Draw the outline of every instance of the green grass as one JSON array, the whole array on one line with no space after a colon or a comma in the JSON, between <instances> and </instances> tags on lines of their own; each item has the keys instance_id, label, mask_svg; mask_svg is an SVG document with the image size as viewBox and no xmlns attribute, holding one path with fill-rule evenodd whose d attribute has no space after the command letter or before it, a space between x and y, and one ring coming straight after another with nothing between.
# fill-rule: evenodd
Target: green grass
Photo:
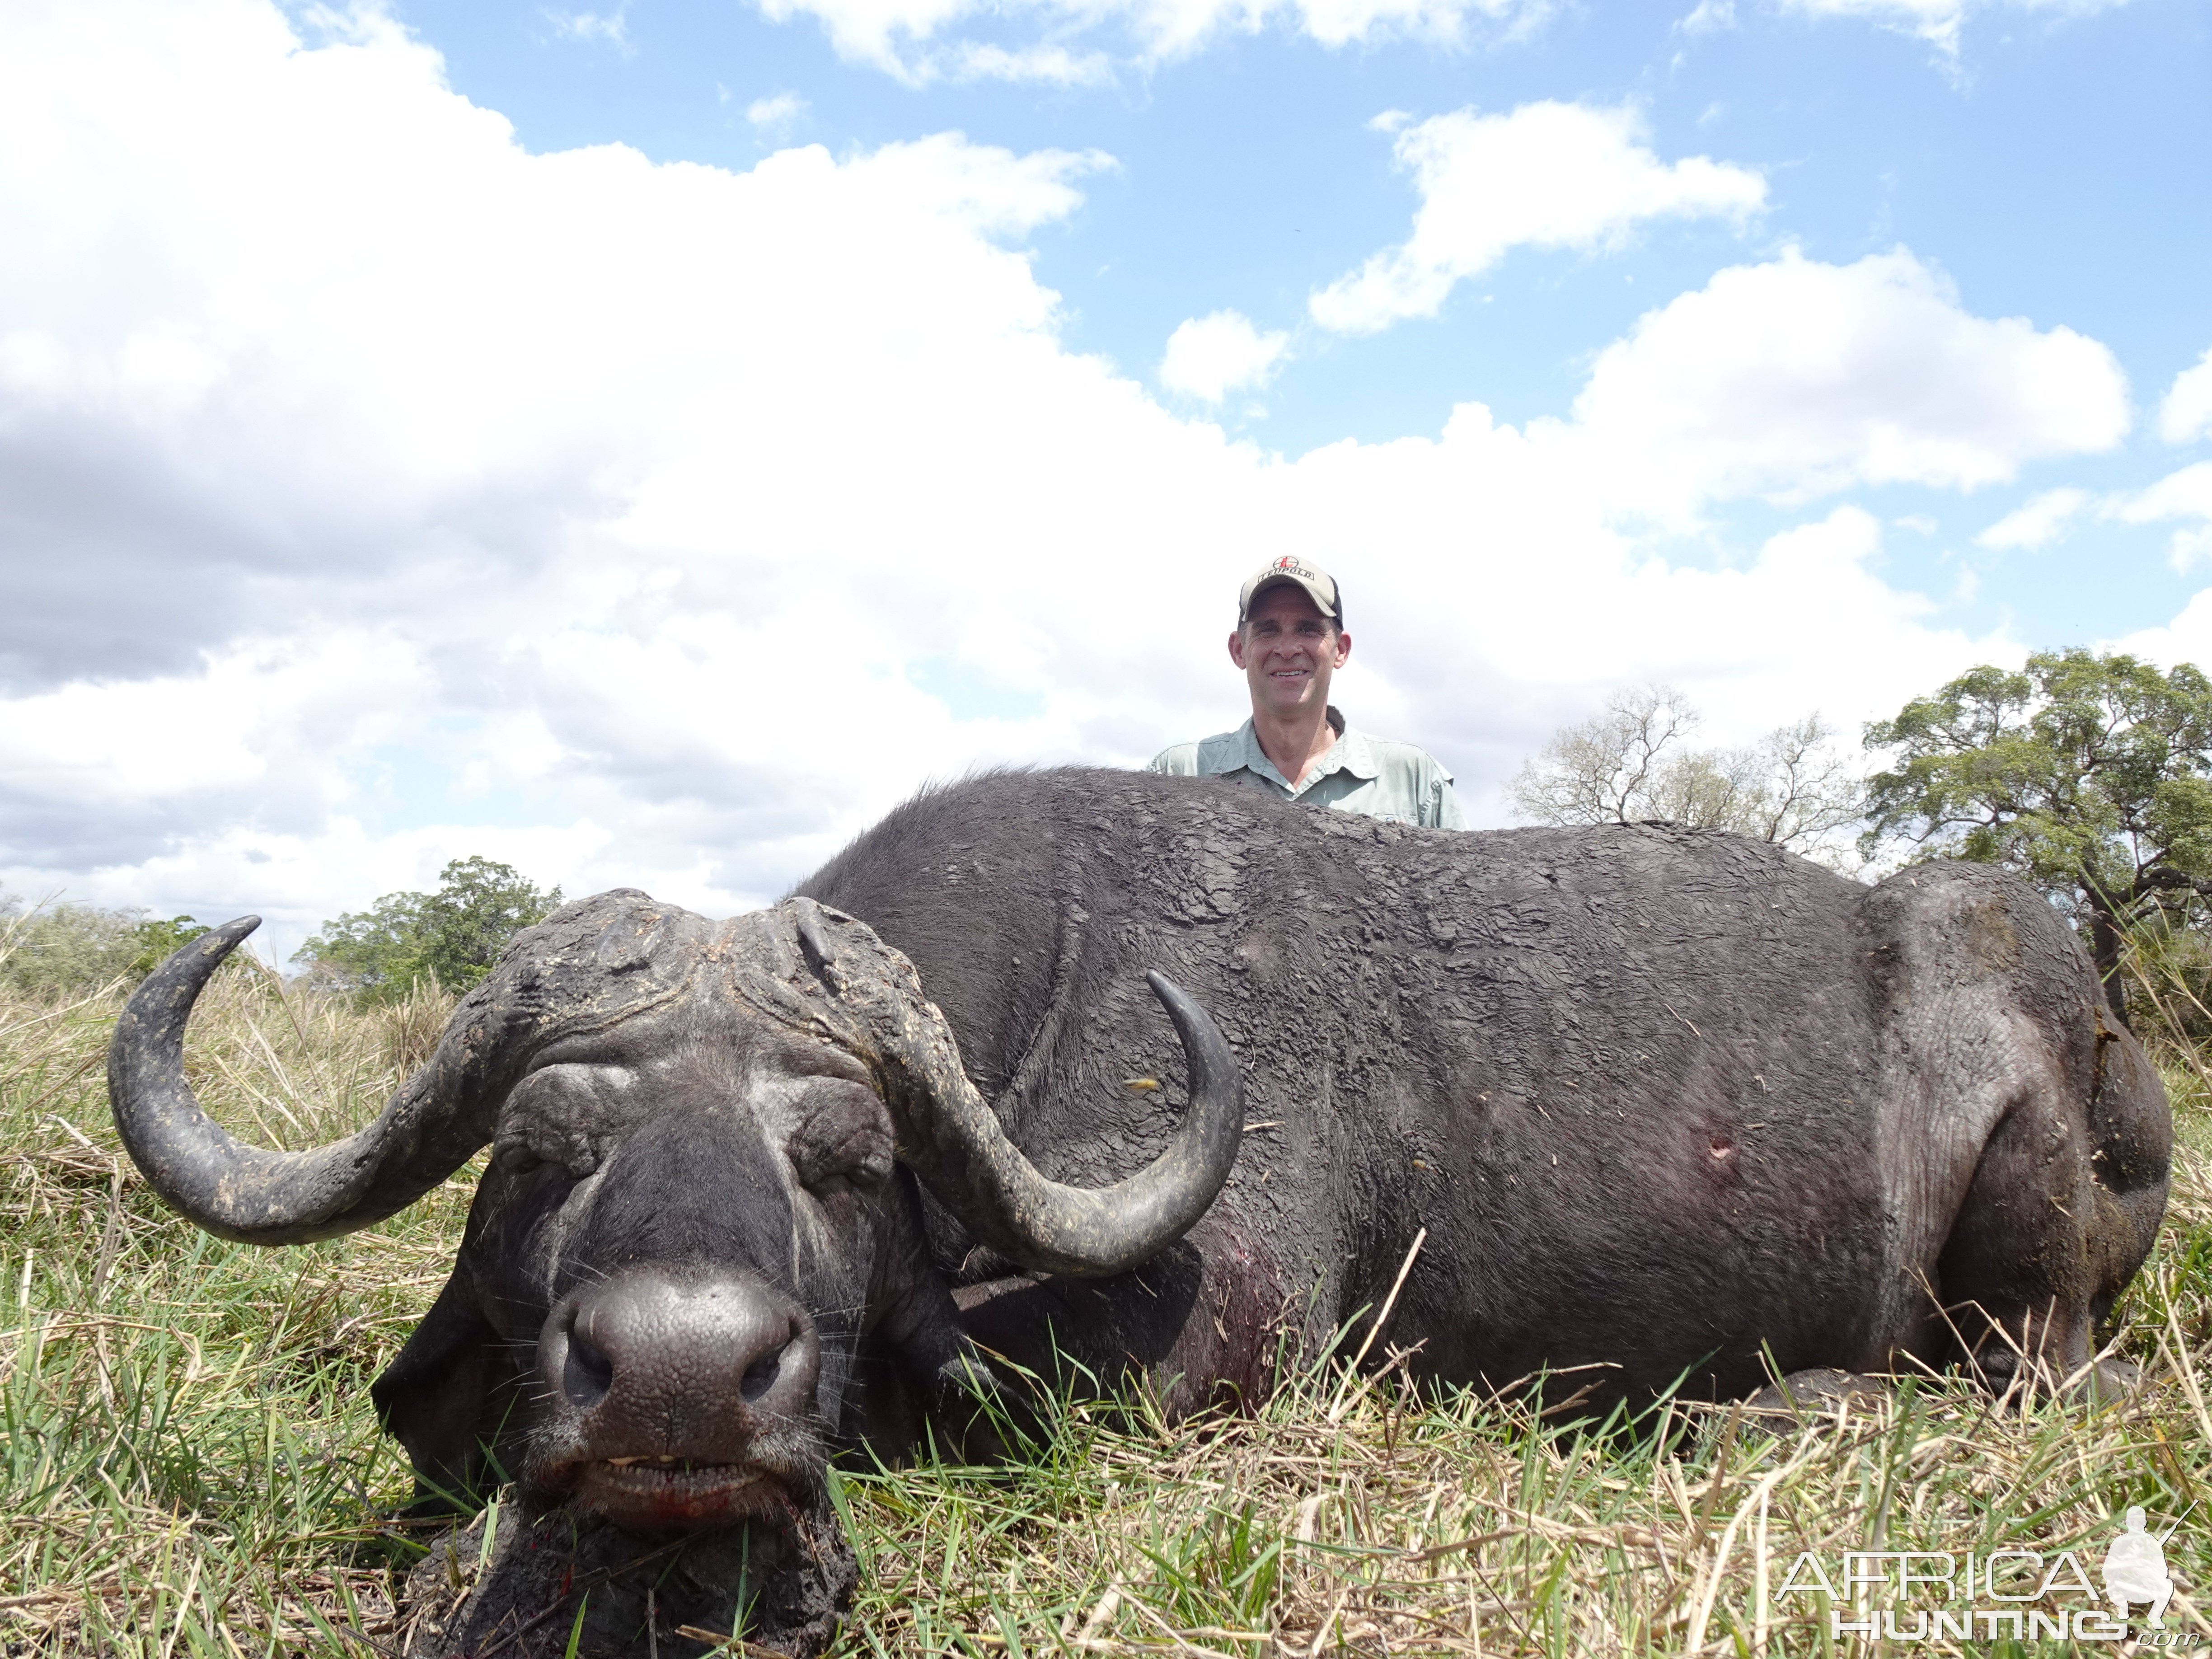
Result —
<instances>
[{"instance_id":1,"label":"green grass","mask_svg":"<svg viewBox=\"0 0 2212 1659\"><path fill-rule=\"evenodd\" d=\"M1815 1653L1828 1650L1818 1598L1774 1595L1798 1550L2081 1547L2093 1574L2118 1510L2137 1502L2166 1519L2205 1499L2168 1548L2184 1585L2167 1619L2202 1647L2212 1634L2197 1605L2212 1557L2212 1175L2205 1073L2165 1054L2185 1133L2161 1246L2121 1312L2119 1345L2150 1376L2137 1400L2101 1413L2046 1404L2008 1411L1951 1379L1910 1382L1873 1415L1842 1413L1783 1439L1720 1413L1671 1410L1639 1436L1557 1436L1516 1406L1466 1395L1431 1401L1322 1366L1251 1417L1170 1425L1138 1399L1117 1413L1071 1407L1057 1432L1012 1468L848 1469L839 1488L866 1572L842 1653L1490 1654ZM72 1006L0 998L0 1653L143 1656L366 1655L396 1638L394 1591L416 1550L383 1521L410 1490L404 1459L375 1431L367 1389L444 1279L474 1169L401 1218L339 1242L274 1252L216 1242L168 1214L117 1149L101 1071L115 1002L101 995ZM307 1145L350 1129L374 1111L442 1022L434 999L361 1013L234 964L210 988L192 1029L191 1078L218 1116L270 1144Z\"/></svg>"},{"instance_id":2,"label":"green grass","mask_svg":"<svg viewBox=\"0 0 2212 1659\"><path fill-rule=\"evenodd\" d=\"M383 1606L395 1546L378 1534L375 1517L410 1490L404 1464L375 1431L366 1385L396 1351L443 1278L465 1208L465 1179L387 1225L325 1245L276 1252L225 1243L178 1221L138 1179L107 1122L103 1061L115 1006L105 996L72 1006L0 1001L0 1642L16 1650L219 1655L319 1641L316 1622ZM288 999L243 966L218 976L194 1030L192 1081L225 1119L273 1144L308 1145L352 1127L376 1109L416 1051L426 1011L418 1005L367 1018L320 1000Z\"/></svg>"}]
</instances>

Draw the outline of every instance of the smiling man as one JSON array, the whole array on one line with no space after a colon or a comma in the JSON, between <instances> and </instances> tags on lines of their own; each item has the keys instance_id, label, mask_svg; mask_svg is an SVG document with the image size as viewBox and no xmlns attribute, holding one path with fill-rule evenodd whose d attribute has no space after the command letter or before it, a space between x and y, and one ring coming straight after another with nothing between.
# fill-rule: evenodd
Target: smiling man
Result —
<instances>
[{"instance_id":1,"label":"smiling man","mask_svg":"<svg viewBox=\"0 0 2212 1659\"><path fill-rule=\"evenodd\" d=\"M1272 560L1244 583L1240 596L1239 623L1227 641L1231 659L1247 674L1253 714L1239 730L1169 747L1150 762L1148 769L1174 775L1215 777L1275 793L1281 798L1396 822L1457 830L1467 827L1447 770L1418 747L1379 738L1350 726L1328 698L1333 673L1347 660L1352 647L1337 583L1324 570L1292 555Z\"/></svg>"}]
</instances>

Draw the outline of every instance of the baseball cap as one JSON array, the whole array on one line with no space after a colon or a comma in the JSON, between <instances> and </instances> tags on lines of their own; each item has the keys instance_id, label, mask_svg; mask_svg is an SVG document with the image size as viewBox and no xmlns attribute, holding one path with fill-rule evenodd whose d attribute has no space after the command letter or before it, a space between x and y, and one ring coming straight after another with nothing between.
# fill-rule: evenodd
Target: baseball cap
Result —
<instances>
[{"instance_id":1,"label":"baseball cap","mask_svg":"<svg viewBox=\"0 0 2212 1659\"><path fill-rule=\"evenodd\" d=\"M1318 566L1291 554L1273 558L1244 582L1239 596L1239 626L1249 620L1252 602L1263 589L1284 581L1293 582L1304 589L1323 615L1342 628L1342 608L1336 581Z\"/></svg>"}]
</instances>

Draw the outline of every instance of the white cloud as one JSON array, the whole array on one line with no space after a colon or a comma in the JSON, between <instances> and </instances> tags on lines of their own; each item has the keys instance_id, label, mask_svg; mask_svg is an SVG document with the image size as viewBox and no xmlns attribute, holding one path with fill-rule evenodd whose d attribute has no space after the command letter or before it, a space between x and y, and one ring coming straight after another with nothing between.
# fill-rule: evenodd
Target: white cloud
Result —
<instances>
[{"instance_id":1,"label":"white cloud","mask_svg":"<svg viewBox=\"0 0 2212 1659\"><path fill-rule=\"evenodd\" d=\"M994 80L1018 83L1063 86L1096 86L1110 84L1115 77L1111 59L1100 51L1078 54L1055 44L1010 49L995 43L960 42L945 58L951 77L958 80Z\"/></svg>"},{"instance_id":2,"label":"white cloud","mask_svg":"<svg viewBox=\"0 0 2212 1659\"><path fill-rule=\"evenodd\" d=\"M2212 587L2197 592L2170 623L2135 632L2113 642L2113 648L2158 663L2169 670L2185 662L2212 669Z\"/></svg>"},{"instance_id":3,"label":"white cloud","mask_svg":"<svg viewBox=\"0 0 2212 1659\"><path fill-rule=\"evenodd\" d=\"M1732 28L1737 24L1733 0L1699 0L1692 10L1679 21L1675 27L1681 33L1693 34L1717 32Z\"/></svg>"},{"instance_id":4,"label":"white cloud","mask_svg":"<svg viewBox=\"0 0 2212 1659\"><path fill-rule=\"evenodd\" d=\"M597 41L609 44L627 53L630 48L626 21L627 1L609 13L567 12L548 9L544 14L558 38L589 42Z\"/></svg>"},{"instance_id":5,"label":"white cloud","mask_svg":"<svg viewBox=\"0 0 2212 1659\"><path fill-rule=\"evenodd\" d=\"M2209 349L2197 364L2178 374L2161 403L2159 418L2159 434L2166 443L2184 444L2212 435L2212 349Z\"/></svg>"},{"instance_id":6,"label":"white cloud","mask_svg":"<svg viewBox=\"0 0 2212 1659\"><path fill-rule=\"evenodd\" d=\"M1065 40L1093 31L1147 65L1188 56L1224 33L1251 34L1279 21L1332 49L1401 36L1455 45L1482 27L1508 37L1535 29L1552 14L1557 0L759 0L763 15L778 22L808 15L819 20L840 55L872 64L911 83L973 76L1064 82L1110 75L1111 58L1105 52L1071 52ZM1037 26L1048 38L1039 45L1011 46L961 38L960 25L984 18Z\"/></svg>"},{"instance_id":7,"label":"white cloud","mask_svg":"<svg viewBox=\"0 0 2212 1659\"><path fill-rule=\"evenodd\" d=\"M1974 14L2006 8L2057 15L2085 15L2123 3L2126 0L1781 0L1784 9L1818 19L1867 20L1914 35L1929 43L1948 57L1956 56L1965 24Z\"/></svg>"},{"instance_id":8,"label":"white cloud","mask_svg":"<svg viewBox=\"0 0 2212 1659\"><path fill-rule=\"evenodd\" d=\"M2116 514L2125 521L2139 523L2160 521L2191 516L2212 519L2212 461L2197 463L2170 474L2143 490L2123 498Z\"/></svg>"},{"instance_id":9,"label":"white cloud","mask_svg":"<svg viewBox=\"0 0 2212 1659\"><path fill-rule=\"evenodd\" d=\"M2089 499L2086 490L2069 487L2042 491L1981 532L1975 538L1977 545L1994 550L2038 550L2062 538Z\"/></svg>"},{"instance_id":10,"label":"white cloud","mask_svg":"<svg viewBox=\"0 0 2212 1659\"><path fill-rule=\"evenodd\" d=\"M1017 239L1073 213L1083 200L1073 180L1117 167L1115 159L1103 151L1072 152L1048 149L1018 156L999 148L974 145L956 131L885 146L865 159L860 170L877 187L900 193L915 217L956 223L979 237ZM1058 297L1036 289L1034 308L1041 319Z\"/></svg>"},{"instance_id":11,"label":"white cloud","mask_svg":"<svg viewBox=\"0 0 2212 1659\"><path fill-rule=\"evenodd\" d=\"M1654 313L1597 362L1575 418L1518 429L1463 404L1434 438L1334 445L1286 460L1164 410L1138 383L1068 349L1018 238L1075 210L1097 155L1014 155L946 135L845 157L790 149L744 172L652 162L622 146L531 155L502 119L453 93L434 56L374 16L337 43L307 49L282 11L251 0L111 0L0 15L0 498L10 585L0 626L0 882L212 916L266 910L285 950L316 921L481 851L579 893L627 882L717 912L768 900L920 781L992 761L1127 763L1243 717L1243 683L1220 656L1231 587L1263 551L1310 552L1345 580L1361 640L1340 698L1364 723L1437 750L1482 813L1522 757L1606 685L1661 677L1685 685L1730 738L1814 706L1846 726L2010 646L1932 626L1925 603L1881 580L1881 526L1849 504L1777 535L1741 569L1674 563L1622 516L1742 490L1804 495L1861 477L1965 484L2124 430L2124 387L2094 342L1971 316L1906 254L1839 269L1792 258L1732 272ZM1101 648L1100 605L1142 592L1145 627Z\"/></svg>"},{"instance_id":12,"label":"white cloud","mask_svg":"<svg viewBox=\"0 0 2212 1659\"><path fill-rule=\"evenodd\" d=\"M1160 383L1169 390L1217 405L1229 392L1262 386L1288 356L1289 336L1281 331L1261 334L1248 319L1234 310L1225 309L1181 323L1170 337L1159 370Z\"/></svg>"},{"instance_id":13,"label":"white cloud","mask_svg":"<svg viewBox=\"0 0 2212 1659\"><path fill-rule=\"evenodd\" d=\"M805 113L808 108L807 100L795 92L787 90L755 100L747 106L744 112L747 122L758 128L780 131L787 129Z\"/></svg>"},{"instance_id":14,"label":"white cloud","mask_svg":"<svg viewBox=\"0 0 2212 1659\"><path fill-rule=\"evenodd\" d=\"M1902 249L1840 267L1807 259L1793 250L1772 263L1731 268L1639 319L1631 335L1602 350L1560 436L1601 453L1616 500L1650 510L1689 512L1709 499L1759 495L1800 501L1856 485L1905 483L1965 489L2009 481L2027 461L2111 450L2127 434L2130 420L2126 379L2107 348L2063 326L2039 331L2027 319L1979 319L1963 309L1949 282Z\"/></svg>"},{"instance_id":15,"label":"white cloud","mask_svg":"<svg viewBox=\"0 0 2212 1659\"><path fill-rule=\"evenodd\" d=\"M2212 460L2182 468L2142 490L2118 495L2106 504L2108 515L2134 524L2185 521L2174 532L2169 547L2169 562L2177 572L2185 573L2197 562L2212 559Z\"/></svg>"},{"instance_id":16,"label":"white cloud","mask_svg":"<svg viewBox=\"0 0 2212 1659\"><path fill-rule=\"evenodd\" d=\"M1756 172L1699 157L1663 163L1649 146L1647 124L1636 106L1599 107L1546 100L1521 106L1507 114L1480 116L1468 108L1398 131L1394 145L1398 164L1413 171L1421 200L1408 240L1370 257L1361 268L1312 296L1311 314L1323 326L1343 332L1371 333L1404 318L1435 315L1456 283L1490 269L1513 246L1589 249L1622 243L1638 224L1654 218L1702 216L1746 218L1765 204L1765 183Z\"/></svg>"}]
</instances>

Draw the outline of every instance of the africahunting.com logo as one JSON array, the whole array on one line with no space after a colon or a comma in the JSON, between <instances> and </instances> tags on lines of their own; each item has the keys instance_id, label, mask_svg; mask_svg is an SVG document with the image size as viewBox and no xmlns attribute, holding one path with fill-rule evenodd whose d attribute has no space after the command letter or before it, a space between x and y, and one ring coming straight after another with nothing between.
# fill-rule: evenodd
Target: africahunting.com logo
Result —
<instances>
[{"instance_id":1,"label":"africahunting.com logo","mask_svg":"<svg viewBox=\"0 0 2212 1659\"><path fill-rule=\"evenodd\" d=\"M2180 1523L2153 1532L2142 1507L2131 1507L2106 1548L2094 1578L2075 1549L2050 1553L2010 1547L1982 1553L1908 1550L1848 1552L1826 1564L1811 1551L1798 1553L1775 1594L1778 1606L1794 1595L1823 1595L1828 1599L1829 1635L1899 1643L2033 1641L2118 1642L2131 1638L2142 1649L2203 1647L2203 1637L2166 1626L2166 1614L2175 1588L2165 1553Z\"/></svg>"}]
</instances>

